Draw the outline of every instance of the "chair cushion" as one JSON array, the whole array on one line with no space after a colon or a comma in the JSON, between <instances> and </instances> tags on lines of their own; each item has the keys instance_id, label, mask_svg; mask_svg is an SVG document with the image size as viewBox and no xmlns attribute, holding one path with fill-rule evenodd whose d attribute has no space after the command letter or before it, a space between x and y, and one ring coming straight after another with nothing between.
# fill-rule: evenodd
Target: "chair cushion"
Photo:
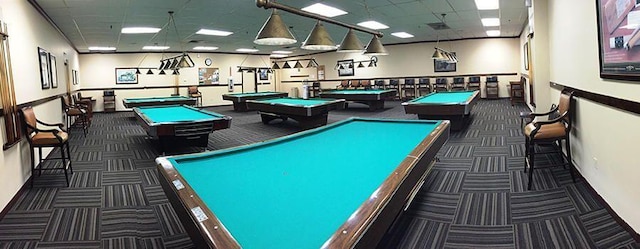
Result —
<instances>
[{"instance_id":1,"label":"chair cushion","mask_svg":"<svg viewBox=\"0 0 640 249\"><path fill-rule=\"evenodd\" d=\"M81 115L85 113L85 111L81 109L75 108L69 108L67 112L67 115Z\"/></svg>"},{"instance_id":2,"label":"chair cushion","mask_svg":"<svg viewBox=\"0 0 640 249\"><path fill-rule=\"evenodd\" d=\"M40 132L35 134L35 135L31 137L32 143L34 145L52 145L61 144L60 140L55 136L53 132ZM58 134L62 139L62 143L63 142L67 141L68 137L67 133L63 131L59 131Z\"/></svg>"},{"instance_id":3,"label":"chair cushion","mask_svg":"<svg viewBox=\"0 0 640 249\"><path fill-rule=\"evenodd\" d=\"M540 129L535 135L534 139L538 139L559 138L564 137L566 133L564 123L562 122L557 122L555 123L542 125ZM532 131L536 128L534 122L525 125L524 132L526 136L531 137Z\"/></svg>"},{"instance_id":4,"label":"chair cushion","mask_svg":"<svg viewBox=\"0 0 640 249\"><path fill-rule=\"evenodd\" d=\"M202 96L200 93L196 93L194 94L190 94L190 97L194 98L198 98Z\"/></svg>"}]
</instances>

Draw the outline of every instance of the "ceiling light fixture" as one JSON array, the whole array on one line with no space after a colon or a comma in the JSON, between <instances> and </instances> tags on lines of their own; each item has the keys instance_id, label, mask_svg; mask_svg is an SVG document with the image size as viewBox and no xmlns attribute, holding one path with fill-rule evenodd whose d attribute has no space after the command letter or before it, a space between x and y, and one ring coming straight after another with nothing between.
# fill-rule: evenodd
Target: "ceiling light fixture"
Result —
<instances>
[{"instance_id":1,"label":"ceiling light fixture","mask_svg":"<svg viewBox=\"0 0 640 249\"><path fill-rule=\"evenodd\" d=\"M324 16L329 17L333 17L347 14L349 12L346 12L340 9L333 7L321 3L318 3L311 5L301 9L305 11Z\"/></svg>"},{"instance_id":2,"label":"ceiling light fixture","mask_svg":"<svg viewBox=\"0 0 640 249\"><path fill-rule=\"evenodd\" d=\"M364 21L366 22L361 22L357 24L357 25L371 29L377 30L381 29L385 29L389 28L387 25L380 23L376 21Z\"/></svg>"},{"instance_id":3,"label":"ceiling light fixture","mask_svg":"<svg viewBox=\"0 0 640 249\"><path fill-rule=\"evenodd\" d=\"M94 51L114 51L117 49L114 47L109 47L95 46L91 46L87 48L89 49L87 50Z\"/></svg>"},{"instance_id":4,"label":"ceiling light fixture","mask_svg":"<svg viewBox=\"0 0 640 249\"><path fill-rule=\"evenodd\" d=\"M204 29L200 29L200 30L195 33L197 34L215 36L228 36L234 33L233 32L216 30Z\"/></svg>"},{"instance_id":5,"label":"ceiling light fixture","mask_svg":"<svg viewBox=\"0 0 640 249\"><path fill-rule=\"evenodd\" d=\"M197 50L203 50L210 51L219 49L218 47L212 46L197 46L192 49Z\"/></svg>"},{"instance_id":6,"label":"ceiling light fixture","mask_svg":"<svg viewBox=\"0 0 640 249\"><path fill-rule=\"evenodd\" d=\"M483 26L488 27L500 26L500 19L498 18L482 18L481 21L483 25Z\"/></svg>"},{"instance_id":7,"label":"ceiling light fixture","mask_svg":"<svg viewBox=\"0 0 640 249\"><path fill-rule=\"evenodd\" d=\"M296 43L297 41L293 35L287 27L282 20L280 16L274 8L271 15L260 30L254 41L255 44L264 45L288 45Z\"/></svg>"},{"instance_id":8,"label":"ceiling light fixture","mask_svg":"<svg viewBox=\"0 0 640 249\"><path fill-rule=\"evenodd\" d=\"M386 55L387 53L379 39L383 36L383 33L367 28L356 25L349 24L334 20L322 14L318 14L281 4L271 0L256 0L256 6L260 8L270 9L274 9L271 16L260 31L254 43L264 45L283 45L276 43L266 43L261 40L276 39L282 39L282 34L279 36L274 34L266 35L267 31L271 33L276 33L269 31L273 28L266 28L272 26L280 26L279 31L286 30L289 35L287 35L291 44L296 42L282 21L279 15L274 18L275 9L283 10L290 13L314 19L318 21L304 43L300 48L312 50L325 50L336 49L337 47L331 38L328 34L320 21L330 23L347 28L364 32L374 35L373 39L369 42L375 46L369 46L371 49L370 54ZM373 24L375 28L381 29L388 28L386 25L375 22L365 22L363 25ZM278 25L270 24L272 19L277 19ZM346 40L350 36L349 31L345 37ZM344 48L348 43L339 45Z\"/></svg>"},{"instance_id":9,"label":"ceiling light fixture","mask_svg":"<svg viewBox=\"0 0 640 249\"><path fill-rule=\"evenodd\" d=\"M453 53L445 50L438 47L439 43L439 36L437 39L436 45L434 48L435 50L432 56L432 60L439 61L451 63L458 63L457 56ZM442 24L446 25L445 22L446 13L442 13L441 15L442 17L441 22L442 20Z\"/></svg>"},{"instance_id":10,"label":"ceiling light fixture","mask_svg":"<svg viewBox=\"0 0 640 249\"><path fill-rule=\"evenodd\" d=\"M162 54L160 62L161 62L159 69L163 70L159 74L163 74L165 70L176 70L182 68L190 67L194 67L196 65L186 52L182 52L181 54L174 56L169 57L164 59L164 53ZM174 29L177 37L180 40L180 36L175 21L173 14L175 13L172 11L168 11L169 19L167 25L166 24L167 29L165 35L165 44L164 48L167 49L170 47L166 46L169 30L172 25ZM155 47L159 48L161 46L144 46L147 47Z\"/></svg>"},{"instance_id":11,"label":"ceiling light fixture","mask_svg":"<svg viewBox=\"0 0 640 249\"><path fill-rule=\"evenodd\" d=\"M500 36L501 33L500 30L488 30L487 29L486 34L489 36L493 37Z\"/></svg>"},{"instance_id":12,"label":"ceiling light fixture","mask_svg":"<svg viewBox=\"0 0 640 249\"><path fill-rule=\"evenodd\" d=\"M492 10L499 9L499 0L475 0L475 4L476 4L478 10Z\"/></svg>"},{"instance_id":13,"label":"ceiling light fixture","mask_svg":"<svg viewBox=\"0 0 640 249\"><path fill-rule=\"evenodd\" d=\"M406 32L395 32L390 34L399 38L411 38L415 36L411 34Z\"/></svg>"},{"instance_id":14,"label":"ceiling light fixture","mask_svg":"<svg viewBox=\"0 0 640 249\"><path fill-rule=\"evenodd\" d=\"M126 34L140 34L157 33L161 30L160 28L146 27L126 27L121 29L121 33Z\"/></svg>"},{"instance_id":15,"label":"ceiling light fixture","mask_svg":"<svg viewBox=\"0 0 640 249\"><path fill-rule=\"evenodd\" d=\"M369 56L378 55L387 55L388 53L380 41L377 35L374 35L370 42L368 44L364 53L364 55L371 55Z\"/></svg>"},{"instance_id":16,"label":"ceiling light fixture","mask_svg":"<svg viewBox=\"0 0 640 249\"><path fill-rule=\"evenodd\" d=\"M349 30L345 36L338 49L337 52L361 52L364 50L364 46L358 38L353 30L354 29L349 29Z\"/></svg>"}]
</instances>

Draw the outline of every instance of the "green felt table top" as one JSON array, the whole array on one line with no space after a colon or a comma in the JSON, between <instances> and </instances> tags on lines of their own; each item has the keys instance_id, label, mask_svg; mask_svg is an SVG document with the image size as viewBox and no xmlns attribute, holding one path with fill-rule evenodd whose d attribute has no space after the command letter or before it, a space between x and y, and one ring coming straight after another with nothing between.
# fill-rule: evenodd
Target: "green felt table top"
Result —
<instances>
[{"instance_id":1,"label":"green felt table top","mask_svg":"<svg viewBox=\"0 0 640 249\"><path fill-rule=\"evenodd\" d=\"M186 122L199 120L212 119L216 119L223 118L224 115L195 108L182 105L170 105L166 106L158 106L140 107L136 107L140 112L148 118L154 123L175 122Z\"/></svg>"},{"instance_id":2,"label":"green felt table top","mask_svg":"<svg viewBox=\"0 0 640 249\"><path fill-rule=\"evenodd\" d=\"M459 92L448 92L432 93L416 99L410 101L407 103L428 104L452 104L456 103L461 104L468 101L470 97L478 91L461 91Z\"/></svg>"},{"instance_id":3,"label":"green felt table top","mask_svg":"<svg viewBox=\"0 0 640 249\"><path fill-rule=\"evenodd\" d=\"M278 94L283 94L283 92L274 92L268 91L270 92L266 92L248 93L240 93L228 94L226 95L237 97L255 96L266 96Z\"/></svg>"},{"instance_id":4,"label":"green felt table top","mask_svg":"<svg viewBox=\"0 0 640 249\"><path fill-rule=\"evenodd\" d=\"M260 102L272 104L288 105L308 107L326 104L331 103L337 101L334 99L321 99L315 98L311 99L291 98L273 98L269 99L265 99L255 100L255 102Z\"/></svg>"},{"instance_id":5,"label":"green felt table top","mask_svg":"<svg viewBox=\"0 0 640 249\"><path fill-rule=\"evenodd\" d=\"M352 89L354 90L345 89L343 90L335 90L325 91L322 93L337 94L380 94L386 92L391 92L396 90L371 89L369 90L360 90Z\"/></svg>"},{"instance_id":6,"label":"green felt table top","mask_svg":"<svg viewBox=\"0 0 640 249\"><path fill-rule=\"evenodd\" d=\"M243 248L319 248L383 182L398 166L403 160L441 121L351 119L345 121L270 141L226 150L171 157L167 158L199 196L221 221Z\"/></svg>"},{"instance_id":7,"label":"green felt table top","mask_svg":"<svg viewBox=\"0 0 640 249\"><path fill-rule=\"evenodd\" d=\"M190 99L189 97L181 96L169 96L165 97L157 97L137 98L127 98L123 100L126 102L153 102L172 101L178 101Z\"/></svg>"}]
</instances>

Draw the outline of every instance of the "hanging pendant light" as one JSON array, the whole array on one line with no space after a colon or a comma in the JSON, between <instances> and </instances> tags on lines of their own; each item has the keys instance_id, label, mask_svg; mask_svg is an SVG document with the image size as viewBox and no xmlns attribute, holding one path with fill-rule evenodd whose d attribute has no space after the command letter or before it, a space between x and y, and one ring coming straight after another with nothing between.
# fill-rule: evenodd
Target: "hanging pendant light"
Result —
<instances>
[{"instance_id":1,"label":"hanging pendant light","mask_svg":"<svg viewBox=\"0 0 640 249\"><path fill-rule=\"evenodd\" d=\"M295 66L294 64L294 68L299 68L297 69L302 68L303 68L303 67L299 61L296 61Z\"/></svg>"},{"instance_id":2,"label":"hanging pendant light","mask_svg":"<svg viewBox=\"0 0 640 249\"><path fill-rule=\"evenodd\" d=\"M136 70L135 74L140 75L138 74L142 74L141 73L139 68L136 68Z\"/></svg>"},{"instance_id":3,"label":"hanging pendant light","mask_svg":"<svg viewBox=\"0 0 640 249\"><path fill-rule=\"evenodd\" d=\"M359 62L358 68L362 68L365 67L362 62Z\"/></svg>"},{"instance_id":4,"label":"hanging pendant light","mask_svg":"<svg viewBox=\"0 0 640 249\"><path fill-rule=\"evenodd\" d=\"M271 15L262 27L259 32L254 41L255 44L264 45L287 45L296 43L297 41L290 31L287 27L282 20L280 16L274 8Z\"/></svg>"},{"instance_id":5,"label":"hanging pendant light","mask_svg":"<svg viewBox=\"0 0 640 249\"><path fill-rule=\"evenodd\" d=\"M274 61L272 68L273 69L280 69L280 66L275 62Z\"/></svg>"},{"instance_id":6,"label":"hanging pendant light","mask_svg":"<svg viewBox=\"0 0 640 249\"><path fill-rule=\"evenodd\" d=\"M366 55L388 55L388 53L380 41L377 35L374 35L373 37L368 44L364 53Z\"/></svg>"},{"instance_id":7,"label":"hanging pendant light","mask_svg":"<svg viewBox=\"0 0 640 249\"><path fill-rule=\"evenodd\" d=\"M301 47L302 49L309 50L329 50L336 49L336 45L326 30L326 29L320 21L317 21L315 26Z\"/></svg>"},{"instance_id":8,"label":"hanging pendant light","mask_svg":"<svg viewBox=\"0 0 640 249\"><path fill-rule=\"evenodd\" d=\"M159 73L159 75L165 75L167 74L163 71L165 70L161 70Z\"/></svg>"},{"instance_id":9,"label":"hanging pendant light","mask_svg":"<svg viewBox=\"0 0 640 249\"><path fill-rule=\"evenodd\" d=\"M353 29L349 29L337 51L338 52L362 52L364 49L363 45L357 37Z\"/></svg>"},{"instance_id":10,"label":"hanging pendant light","mask_svg":"<svg viewBox=\"0 0 640 249\"><path fill-rule=\"evenodd\" d=\"M179 73L178 69L174 69L172 75L179 75Z\"/></svg>"},{"instance_id":11,"label":"hanging pendant light","mask_svg":"<svg viewBox=\"0 0 640 249\"><path fill-rule=\"evenodd\" d=\"M307 67L308 68L312 67L314 68L318 67L318 65L316 61L314 60L316 59L310 59L308 64Z\"/></svg>"},{"instance_id":12,"label":"hanging pendant light","mask_svg":"<svg viewBox=\"0 0 640 249\"><path fill-rule=\"evenodd\" d=\"M164 67L165 61L161 61L161 63L159 67L157 68L160 70L164 69Z\"/></svg>"},{"instance_id":13,"label":"hanging pendant light","mask_svg":"<svg viewBox=\"0 0 640 249\"><path fill-rule=\"evenodd\" d=\"M284 69L288 69L292 67L287 63L289 62L285 62L282 68Z\"/></svg>"},{"instance_id":14,"label":"hanging pendant light","mask_svg":"<svg viewBox=\"0 0 640 249\"><path fill-rule=\"evenodd\" d=\"M153 71L150 69L149 68L146 74L149 75L153 75Z\"/></svg>"}]
</instances>

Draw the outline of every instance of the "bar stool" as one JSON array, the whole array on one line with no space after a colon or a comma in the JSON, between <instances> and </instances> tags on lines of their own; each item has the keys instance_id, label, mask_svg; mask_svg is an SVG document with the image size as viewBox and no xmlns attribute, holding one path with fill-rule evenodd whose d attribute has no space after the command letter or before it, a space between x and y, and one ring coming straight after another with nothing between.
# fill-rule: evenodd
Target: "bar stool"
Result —
<instances>
[{"instance_id":1,"label":"bar stool","mask_svg":"<svg viewBox=\"0 0 640 249\"><path fill-rule=\"evenodd\" d=\"M189 86L188 89L188 96L191 98L196 98L197 102L197 106L202 106L202 95L197 86Z\"/></svg>"}]
</instances>

